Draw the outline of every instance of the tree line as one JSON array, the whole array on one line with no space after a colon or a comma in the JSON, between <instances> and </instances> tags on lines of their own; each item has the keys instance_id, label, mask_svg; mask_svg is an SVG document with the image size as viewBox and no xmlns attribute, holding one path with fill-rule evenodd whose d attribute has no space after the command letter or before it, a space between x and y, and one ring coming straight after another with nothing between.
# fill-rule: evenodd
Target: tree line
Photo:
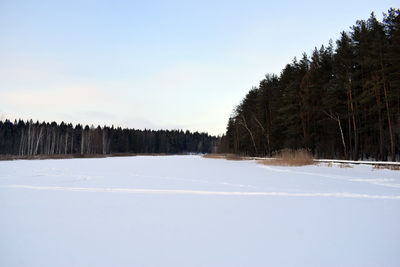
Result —
<instances>
[{"instance_id":1,"label":"tree line","mask_svg":"<svg viewBox=\"0 0 400 267\"><path fill-rule=\"evenodd\" d=\"M396 160L400 155L399 147L400 137L400 10L391 8L384 16L382 22L378 21L373 12L368 20L358 20L347 33L344 30L334 46L332 39L327 47L315 48L310 57L304 52L300 61L296 58L281 71L280 75L267 74L257 87L253 87L233 112L229 119L226 132L219 147L219 151L250 155L266 156L285 148L294 149L308 149L317 157L354 159L355 160L370 158L378 160Z\"/></svg>"},{"instance_id":2,"label":"tree line","mask_svg":"<svg viewBox=\"0 0 400 267\"><path fill-rule=\"evenodd\" d=\"M51 155L80 154L80 155L95 154L130 153L164 153L168 154L187 153L210 153L216 150L218 139L205 133L192 132L179 130L151 130L123 129L120 127L99 127L67 124L62 121L59 125L55 122L49 123L18 120L13 122L9 120L0 121L0 154L16 155L20 156Z\"/></svg>"}]
</instances>

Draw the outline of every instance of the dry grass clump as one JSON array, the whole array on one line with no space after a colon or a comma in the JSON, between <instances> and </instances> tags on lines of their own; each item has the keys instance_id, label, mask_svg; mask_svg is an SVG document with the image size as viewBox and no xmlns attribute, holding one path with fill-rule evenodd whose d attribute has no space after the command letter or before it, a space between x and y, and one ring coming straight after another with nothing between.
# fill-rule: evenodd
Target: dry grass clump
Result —
<instances>
[{"instance_id":1,"label":"dry grass clump","mask_svg":"<svg viewBox=\"0 0 400 267\"><path fill-rule=\"evenodd\" d=\"M283 149L272 158L270 159L261 160L260 163L266 165L287 166L298 166L313 165L314 161L312 155L309 151L305 149L293 150L287 149Z\"/></svg>"},{"instance_id":2,"label":"dry grass clump","mask_svg":"<svg viewBox=\"0 0 400 267\"><path fill-rule=\"evenodd\" d=\"M373 165L373 169L383 169L396 170L400 170L400 165L379 165L375 164L377 165Z\"/></svg>"},{"instance_id":3,"label":"dry grass clump","mask_svg":"<svg viewBox=\"0 0 400 267\"><path fill-rule=\"evenodd\" d=\"M351 164L345 163L337 163L329 162L324 165L322 166L331 167L336 166L340 168L351 168L355 167Z\"/></svg>"},{"instance_id":4,"label":"dry grass clump","mask_svg":"<svg viewBox=\"0 0 400 267\"><path fill-rule=\"evenodd\" d=\"M207 154L202 156L205 158L219 159L234 160L243 160L243 158L241 156L233 154Z\"/></svg>"},{"instance_id":5,"label":"dry grass clump","mask_svg":"<svg viewBox=\"0 0 400 267\"><path fill-rule=\"evenodd\" d=\"M342 163L337 166L340 168L353 168L353 165Z\"/></svg>"},{"instance_id":6,"label":"dry grass clump","mask_svg":"<svg viewBox=\"0 0 400 267\"><path fill-rule=\"evenodd\" d=\"M224 159L226 154L206 154L202 156L204 157L202 158L206 158L219 159Z\"/></svg>"}]
</instances>

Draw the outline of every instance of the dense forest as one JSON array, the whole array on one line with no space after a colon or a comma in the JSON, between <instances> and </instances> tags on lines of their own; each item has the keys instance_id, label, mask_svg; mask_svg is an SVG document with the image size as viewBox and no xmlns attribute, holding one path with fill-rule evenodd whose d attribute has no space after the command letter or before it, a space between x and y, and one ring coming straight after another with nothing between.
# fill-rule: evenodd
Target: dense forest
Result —
<instances>
[{"instance_id":1,"label":"dense forest","mask_svg":"<svg viewBox=\"0 0 400 267\"><path fill-rule=\"evenodd\" d=\"M310 57L304 53L301 59L295 59L282 70L279 76L267 74L257 87L251 89L229 118L226 134L221 143L218 151L249 155L270 155L282 149L309 149L315 157L355 159L395 160L399 159L400 129L400 10L391 8L384 16L382 22L378 21L373 12L368 20L360 20L347 32L343 31L335 46L331 40L329 45L314 49Z\"/></svg>"},{"instance_id":2,"label":"dense forest","mask_svg":"<svg viewBox=\"0 0 400 267\"><path fill-rule=\"evenodd\" d=\"M184 132L181 130L160 130L156 131L152 130L144 130L126 129L110 127L100 127L76 125L62 123L58 125L56 122L48 123L43 123L21 120L12 122L8 120L0 121L0 154L16 155L20 156L49 155L80 154L80 155L95 154L130 153L164 153L168 154L187 153L207 153L214 152L216 148L218 139L205 133L192 133L188 131Z\"/></svg>"}]
</instances>

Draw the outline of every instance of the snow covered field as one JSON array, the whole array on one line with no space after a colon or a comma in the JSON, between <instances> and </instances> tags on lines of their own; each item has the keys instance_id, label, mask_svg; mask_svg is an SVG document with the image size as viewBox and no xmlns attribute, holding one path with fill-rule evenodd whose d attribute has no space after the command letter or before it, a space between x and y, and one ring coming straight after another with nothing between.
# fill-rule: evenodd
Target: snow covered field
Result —
<instances>
[{"instance_id":1,"label":"snow covered field","mask_svg":"<svg viewBox=\"0 0 400 267\"><path fill-rule=\"evenodd\" d=\"M400 266L400 171L374 170L369 166L355 165L351 168L340 168L336 166L279 167L258 165L255 161L229 161L221 159L206 159L199 156L147 156L89 159L0 161L0 266Z\"/></svg>"}]
</instances>

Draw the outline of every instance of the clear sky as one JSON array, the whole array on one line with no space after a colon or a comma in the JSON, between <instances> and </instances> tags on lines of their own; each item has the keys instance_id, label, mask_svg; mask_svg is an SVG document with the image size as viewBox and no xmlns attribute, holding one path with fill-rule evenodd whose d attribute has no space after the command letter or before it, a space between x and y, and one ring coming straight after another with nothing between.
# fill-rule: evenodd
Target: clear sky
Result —
<instances>
[{"instance_id":1,"label":"clear sky","mask_svg":"<svg viewBox=\"0 0 400 267\"><path fill-rule=\"evenodd\" d=\"M256 86L266 73L279 74L284 65L303 52L310 53L315 46L328 43L330 39L336 40L342 30L347 30L359 19L367 19L373 10L381 21L382 13L391 7L399 8L397 1L378 0L332 1L175 1L171 0L165 1L36 1L0 0L0 119L15 118L100 125L112 125L142 129L184 129L206 131L212 134L224 134L229 115L251 87Z\"/></svg>"}]
</instances>

